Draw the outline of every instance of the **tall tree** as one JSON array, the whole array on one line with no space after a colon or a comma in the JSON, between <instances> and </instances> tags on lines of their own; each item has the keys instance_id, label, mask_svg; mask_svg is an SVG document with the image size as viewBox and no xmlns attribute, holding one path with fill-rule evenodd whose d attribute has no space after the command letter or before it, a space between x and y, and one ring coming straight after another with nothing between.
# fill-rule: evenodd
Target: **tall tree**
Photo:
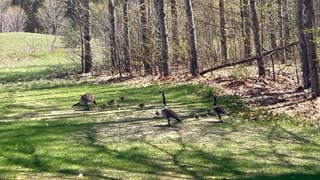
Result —
<instances>
[{"instance_id":1,"label":"tall tree","mask_svg":"<svg viewBox=\"0 0 320 180\"><path fill-rule=\"evenodd\" d=\"M129 26L128 9L128 0L123 0L123 27L124 43L123 47L124 59L124 67L126 72L131 73L131 60L130 49Z\"/></svg>"},{"instance_id":2,"label":"tall tree","mask_svg":"<svg viewBox=\"0 0 320 180\"><path fill-rule=\"evenodd\" d=\"M290 22L289 15L288 2L287 0L283 0L283 9L282 7L283 15L283 35L284 41L283 39L284 45L285 45L289 44L290 38L290 28L289 26ZM290 52L289 48L286 48L284 52L285 56L285 59L288 59L290 54Z\"/></svg>"},{"instance_id":3,"label":"tall tree","mask_svg":"<svg viewBox=\"0 0 320 180\"><path fill-rule=\"evenodd\" d=\"M260 77L264 77L265 75L265 71L264 64L262 59L261 50L261 46L259 38L259 28L257 15L256 8L255 0L250 0L251 17L252 19L252 28L254 37L255 51L258 58L257 59L258 71L259 71L258 73Z\"/></svg>"},{"instance_id":4,"label":"tall tree","mask_svg":"<svg viewBox=\"0 0 320 180\"><path fill-rule=\"evenodd\" d=\"M159 21L159 25L161 38L161 70L164 77L169 76L168 56L168 45L166 25L165 13L164 6L164 0L158 0L157 8Z\"/></svg>"},{"instance_id":5,"label":"tall tree","mask_svg":"<svg viewBox=\"0 0 320 180\"><path fill-rule=\"evenodd\" d=\"M187 25L188 41L189 51L190 67L190 72L193 76L197 76L199 75L199 71L197 55L196 35L194 24L193 10L192 5L192 1L190 0L185 0L185 7L187 19Z\"/></svg>"},{"instance_id":6,"label":"tall tree","mask_svg":"<svg viewBox=\"0 0 320 180\"><path fill-rule=\"evenodd\" d=\"M317 96L320 95L319 82L318 67L318 63L316 55L316 50L315 46L313 33L314 23L315 18L314 15L313 4L312 0L303 0L303 23L305 32L305 36L307 48L307 52L309 65L310 76L311 84L311 91L317 95Z\"/></svg>"},{"instance_id":7,"label":"tall tree","mask_svg":"<svg viewBox=\"0 0 320 180\"><path fill-rule=\"evenodd\" d=\"M74 36L67 36L65 37L70 37L70 40L73 42L70 44L74 44L78 45L79 44L81 48L80 59L81 57L81 71L83 74L86 70L85 63L86 65L85 61L84 56L85 58L84 37L84 26L82 18L83 18L83 14L82 1L80 0L75 0L77 1L71 0L66 0L64 5L65 5L66 10L65 15L66 18L68 18L70 24L70 28L77 32L78 37L77 40L73 40L72 37ZM74 47L74 46L75 45L71 46Z\"/></svg>"},{"instance_id":8,"label":"tall tree","mask_svg":"<svg viewBox=\"0 0 320 180\"><path fill-rule=\"evenodd\" d=\"M39 9L37 15L39 22L46 32L52 35L56 35L58 33L59 29L63 24L63 22L65 19L64 15L65 15L66 8L65 5L57 0L44 0L43 4Z\"/></svg>"},{"instance_id":9,"label":"tall tree","mask_svg":"<svg viewBox=\"0 0 320 180\"><path fill-rule=\"evenodd\" d=\"M269 14L268 19L268 32L270 40L271 48L274 49L277 47L276 40L276 32L275 23L274 19L272 15L272 8L273 2L271 2L267 4L268 14Z\"/></svg>"},{"instance_id":10,"label":"tall tree","mask_svg":"<svg viewBox=\"0 0 320 180\"><path fill-rule=\"evenodd\" d=\"M252 52L251 51L251 29L250 17L249 8L249 4L248 0L243 0L242 3L243 3L242 6L243 23L244 31L244 38L243 36L244 42L244 51L245 57L249 57L250 56Z\"/></svg>"},{"instance_id":11,"label":"tall tree","mask_svg":"<svg viewBox=\"0 0 320 180\"><path fill-rule=\"evenodd\" d=\"M141 31L142 45L143 55L142 60L144 67L145 74L149 75L152 74L151 60L149 44L149 29L147 20L147 16L146 11L147 11L146 7L146 3L145 0L139 0L140 14L140 21Z\"/></svg>"},{"instance_id":12,"label":"tall tree","mask_svg":"<svg viewBox=\"0 0 320 180\"><path fill-rule=\"evenodd\" d=\"M44 0L12 0L12 5L17 5L24 9L25 12L27 16L26 24L25 29L26 32L37 32L35 31L41 32L42 28L40 24L36 15Z\"/></svg>"},{"instance_id":13,"label":"tall tree","mask_svg":"<svg viewBox=\"0 0 320 180\"><path fill-rule=\"evenodd\" d=\"M303 84L305 89L310 88L311 83L310 80L310 75L308 58L308 54L305 36L304 33L303 21L302 17L303 7L303 0L296 0L296 23L298 31L299 43L299 51L301 66L302 72Z\"/></svg>"},{"instance_id":14,"label":"tall tree","mask_svg":"<svg viewBox=\"0 0 320 180\"><path fill-rule=\"evenodd\" d=\"M90 19L89 0L82 0L81 2L83 13L82 20L81 20L83 24L83 29L84 47L84 56L85 68L85 72L83 73L87 73L92 72L92 63L91 44L91 28Z\"/></svg>"},{"instance_id":15,"label":"tall tree","mask_svg":"<svg viewBox=\"0 0 320 180\"><path fill-rule=\"evenodd\" d=\"M172 27L171 31L172 35L173 48L173 60L176 61L179 57L179 45L180 47L179 39L178 22L177 4L176 0L170 0L171 17L172 21Z\"/></svg>"},{"instance_id":16,"label":"tall tree","mask_svg":"<svg viewBox=\"0 0 320 180\"><path fill-rule=\"evenodd\" d=\"M110 44L111 56L112 70L112 74L115 73L116 69L117 57L116 40L116 20L115 7L114 0L108 0L109 17L110 27Z\"/></svg>"},{"instance_id":17,"label":"tall tree","mask_svg":"<svg viewBox=\"0 0 320 180\"><path fill-rule=\"evenodd\" d=\"M279 38L279 45L281 48L284 44L284 38L283 21L283 3L282 1L284 0L277 0L278 10L278 26L279 30L278 28ZM285 55L285 51L281 51L279 58L280 58L280 62L284 64L286 62Z\"/></svg>"},{"instance_id":18,"label":"tall tree","mask_svg":"<svg viewBox=\"0 0 320 180\"><path fill-rule=\"evenodd\" d=\"M222 58L226 61L228 57L227 56L227 42L226 38L225 23L226 25L225 19L225 15L224 11L225 13L224 6L224 0L219 0L219 7L220 23L220 36L221 50Z\"/></svg>"}]
</instances>

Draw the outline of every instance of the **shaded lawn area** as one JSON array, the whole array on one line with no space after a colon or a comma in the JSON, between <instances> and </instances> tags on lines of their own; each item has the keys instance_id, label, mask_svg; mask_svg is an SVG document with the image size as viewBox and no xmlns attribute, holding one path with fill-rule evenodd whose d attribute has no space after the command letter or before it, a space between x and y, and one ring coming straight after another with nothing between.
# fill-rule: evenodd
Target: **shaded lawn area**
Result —
<instances>
[{"instance_id":1,"label":"shaded lawn area","mask_svg":"<svg viewBox=\"0 0 320 180\"><path fill-rule=\"evenodd\" d=\"M245 104L235 96L219 96L218 100L221 105L227 107L234 114L229 118L225 118L225 123L218 125L216 116L206 117L206 108L211 108L211 103L207 97L213 89L198 85L169 85L138 87L101 84L83 84L65 81L36 81L38 82L18 83L1 86L0 91L0 158L0 177L7 179L74 179L81 176L85 179L238 179L320 179L320 146L319 129L308 127L296 126L284 117L269 119L261 119L255 122L247 121L240 113L248 110ZM176 111L183 119L183 123L174 123L173 127L166 127L166 121L155 115L155 110L160 109L161 101L161 96L158 91L165 89L168 106ZM72 109L71 106L79 100L79 96L86 92L93 92L99 105L88 112L80 108ZM116 99L120 104L120 108L115 107L101 108L103 103L111 99ZM190 116L194 112L200 113L201 117L198 121ZM140 111L137 106L141 103L145 103L146 107ZM120 103L119 96L125 96L126 100Z\"/></svg>"}]
</instances>

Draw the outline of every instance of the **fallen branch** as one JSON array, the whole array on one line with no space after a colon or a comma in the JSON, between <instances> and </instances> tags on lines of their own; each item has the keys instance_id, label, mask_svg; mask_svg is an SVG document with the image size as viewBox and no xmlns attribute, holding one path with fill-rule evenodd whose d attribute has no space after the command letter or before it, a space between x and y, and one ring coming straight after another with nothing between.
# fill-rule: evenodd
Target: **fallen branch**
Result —
<instances>
[{"instance_id":1,"label":"fallen branch","mask_svg":"<svg viewBox=\"0 0 320 180\"><path fill-rule=\"evenodd\" d=\"M240 61L230 63L222 64L222 65L211 68L208 69L201 72L200 73L201 77L202 76L207 73L216 70L221 69L223 68L237 65L251 62L252 61L257 59L259 57L257 56L252 56L254 57L249 57L244 59L238 60ZM279 51L298 44L298 41L289 44L285 46L279 47L276 48L265 52L260 55L262 56L267 56L277 51Z\"/></svg>"}]
</instances>

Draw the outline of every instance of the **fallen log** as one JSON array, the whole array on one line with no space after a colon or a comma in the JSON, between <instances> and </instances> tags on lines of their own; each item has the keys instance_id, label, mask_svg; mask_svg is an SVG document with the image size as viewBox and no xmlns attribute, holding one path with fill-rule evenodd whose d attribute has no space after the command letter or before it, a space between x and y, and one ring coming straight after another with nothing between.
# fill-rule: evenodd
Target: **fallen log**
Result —
<instances>
[{"instance_id":1,"label":"fallen log","mask_svg":"<svg viewBox=\"0 0 320 180\"><path fill-rule=\"evenodd\" d=\"M259 57L257 56L253 56L251 57L247 57L249 58L242 59L236 62L226 63L219 66L213 67L208 69L201 72L200 73L201 77L202 76L207 73L216 70L221 69L227 67L233 66L241 64L248 63L252 61L257 59ZM261 54L261 56L267 56L277 51L279 51L288 48L292 46L294 46L298 44L298 41L289 44L285 46L278 47L274 49L267 51Z\"/></svg>"}]
</instances>

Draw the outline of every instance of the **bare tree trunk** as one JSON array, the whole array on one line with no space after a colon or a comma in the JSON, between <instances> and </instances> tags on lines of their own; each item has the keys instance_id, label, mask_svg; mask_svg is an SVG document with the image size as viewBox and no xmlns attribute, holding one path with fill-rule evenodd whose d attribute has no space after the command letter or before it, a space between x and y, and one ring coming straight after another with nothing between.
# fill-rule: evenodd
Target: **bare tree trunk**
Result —
<instances>
[{"instance_id":1,"label":"bare tree trunk","mask_svg":"<svg viewBox=\"0 0 320 180\"><path fill-rule=\"evenodd\" d=\"M84 50L84 37L83 32L83 28L80 24L79 28L80 32L80 36L81 52L81 56L80 54L81 58L81 73L85 73L85 66L84 53L85 55Z\"/></svg>"},{"instance_id":2,"label":"bare tree trunk","mask_svg":"<svg viewBox=\"0 0 320 180\"><path fill-rule=\"evenodd\" d=\"M271 14L272 14L271 10L267 11L269 12L268 21L268 31L271 45L271 49L272 47L273 49L277 47L276 38L276 32L274 19ZM268 9L272 9L272 3L269 3L268 5Z\"/></svg>"},{"instance_id":3,"label":"bare tree trunk","mask_svg":"<svg viewBox=\"0 0 320 180\"><path fill-rule=\"evenodd\" d=\"M244 7L243 2L243 0L240 0L239 4L240 2L240 10L241 24L240 23L241 31L242 39L243 41L245 37L244 26L244 10L243 5Z\"/></svg>"},{"instance_id":4,"label":"bare tree trunk","mask_svg":"<svg viewBox=\"0 0 320 180\"><path fill-rule=\"evenodd\" d=\"M125 71L131 74L131 63L130 46L130 42L129 27L128 10L128 0L123 0L123 27L124 43L123 47L124 59L124 65Z\"/></svg>"},{"instance_id":5,"label":"bare tree trunk","mask_svg":"<svg viewBox=\"0 0 320 180\"><path fill-rule=\"evenodd\" d=\"M279 38L279 46L283 46L284 45L284 41L283 24L283 18L282 13L283 15L282 10L283 12L282 8L283 10L282 4L282 0L277 0L278 10L278 26L279 30L278 28ZM283 65L286 62L285 57L285 51L281 52L279 59L280 57L280 61Z\"/></svg>"},{"instance_id":6,"label":"bare tree trunk","mask_svg":"<svg viewBox=\"0 0 320 180\"><path fill-rule=\"evenodd\" d=\"M220 23L220 34L221 38L220 36L221 49L221 53L224 60L225 61L227 61L228 56L227 55L227 45L226 38L225 23L226 25L225 21L224 4L224 0L219 0L219 7Z\"/></svg>"},{"instance_id":7,"label":"bare tree trunk","mask_svg":"<svg viewBox=\"0 0 320 180\"><path fill-rule=\"evenodd\" d=\"M155 20L155 31L154 48L154 53L153 55L154 61L156 65L155 70L157 75L158 72L159 73L161 78L163 75L163 73L161 65L161 45L160 22L160 17L159 13L158 8L159 1L155 0L154 3L155 15L157 18Z\"/></svg>"},{"instance_id":8,"label":"bare tree trunk","mask_svg":"<svg viewBox=\"0 0 320 180\"><path fill-rule=\"evenodd\" d=\"M114 0L108 0L109 17L110 27L110 44L111 56L112 70L112 74L114 74L116 70L117 57L116 44L116 16L115 11Z\"/></svg>"},{"instance_id":9,"label":"bare tree trunk","mask_svg":"<svg viewBox=\"0 0 320 180\"><path fill-rule=\"evenodd\" d=\"M265 2L264 0L260 0L260 42L262 49L264 46L265 38L264 33L265 35L265 17L263 11L264 13L265 6Z\"/></svg>"},{"instance_id":10,"label":"bare tree trunk","mask_svg":"<svg viewBox=\"0 0 320 180\"><path fill-rule=\"evenodd\" d=\"M199 70L197 56L196 34L195 32L194 21L192 6L192 4L191 0L185 0L185 4L187 19L187 24L188 40L189 50L190 68L190 73L194 76L198 76L199 74Z\"/></svg>"},{"instance_id":11,"label":"bare tree trunk","mask_svg":"<svg viewBox=\"0 0 320 180\"><path fill-rule=\"evenodd\" d=\"M283 34L284 38L284 45L287 45L289 43L290 39L290 30L289 23L290 23L288 11L288 4L287 0L283 0L283 9L282 7L283 15L283 26L284 30ZM290 49L285 49L284 53L286 61L287 60L288 60L290 52Z\"/></svg>"},{"instance_id":12,"label":"bare tree trunk","mask_svg":"<svg viewBox=\"0 0 320 180\"><path fill-rule=\"evenodd\" d=\"M255 47L256 55L258 56L257 61L258 68L259 72L258 71L259 77L263 77L265 76L265 72L264 63L262 60L261 51L261 46L259 38L259 27L258 22L256 9L255 0L250 0L250 4L251 12L252 23L253 27L252 27L254 38Z\"/></svg>"},{"instance_id":13,"label":"bare tree trunk","mask_svg":"<svg viewBox=\"0 0 320 180\"><path fill-rule=\"evenodd\" d=\"M244 35L245 33L244 40L245 57L247 57L251 56L251 38L251 34L250 27L251 29L250 17L249 8L249 4L248 0L243 0L243 9L244 27Z\"/></svg>"},{"instance_id":14,"label":"bare tree trunk","mask_svg":"<svg viewBox=\"0 0 320 180\"><path fill-rule=\"evenodd\" d=\"M299 44L299 51L300 59L302 70L303 84L305 89L310 88L311 84L310 79L310 75L308 58L308 54L305 36L304 34L304 30L302 17L303 7L303 0L296 0L296 17L297 21L296 22L298 30Z\"/></svg>"},{"instance_id":15,"label":"bare tree trunk","mask_svg":"<svg viewBox=\"0 0 320 180\"><path fill-rule=\"evenodd\" d=\"M139 0L140 14L140 24L141 28L142 46L143 54L142 61L144 66L145 74L150 75L152 74L151 62L149 44L150 46L148 38L149 33L146 11L146 5L145 0Z\"/></svg>"},{"instance_id":16,"label":"bare tree trunk","mask_svg":"<svg viewBox=\"0 0 320 180\"><path fill-rule=\"evenodd\" d=\"M316 54L316 50L314 41L313 32L311 31L314 27L314 15L313 4L312 0L303 0L303 20L304 28L308 31L305 31L305 34L307 49L308 58L310 75L311 85L311 91L317 95L317 96L320 95L319 86L318 65Z\"/></svg>"},{"instance_id":17,"label":"bare tree trunk","mask_svg":"<svg viewBox=\"0 0 320 180\"><path fill-rule=\"evenodd\" d=\"M92 63L91 44L91 36L90 27L91 27L90 23L89 4L89 0L82 0L83 14L82 20L83 24L84 43L84 51L85 69L85 73L93 72L92 71Z\"/></svg>"},{"instance_id":18,"label":"bare tree trunk","mask_svg":"<svg viewBox=\"0 0 320 180\"><path fill-rule=\"evenodd\" d=\"M158 0L158 9L157 7L159 18L159 25L161 37L161 69L163 73L163 76L169 76L168 56L168 44L166 28L165 15L164 4L164 0Z\"/></svg>"},{"instance_id":19,"label":"bare tree trunk","mask_svg":"<svg viewBox=\"0 0 320 180\"><path fill-rule=\"evenodd\" d=\"M178 60L179 56L179 45L180 47L179 38L178 24L178 20L177 5L176 0L172 0L170 1L171 6L171 10L172 26L172 31L171 29L172 34L173 50L173 59L174 61Z\"/></svg>"}]
</instances>

